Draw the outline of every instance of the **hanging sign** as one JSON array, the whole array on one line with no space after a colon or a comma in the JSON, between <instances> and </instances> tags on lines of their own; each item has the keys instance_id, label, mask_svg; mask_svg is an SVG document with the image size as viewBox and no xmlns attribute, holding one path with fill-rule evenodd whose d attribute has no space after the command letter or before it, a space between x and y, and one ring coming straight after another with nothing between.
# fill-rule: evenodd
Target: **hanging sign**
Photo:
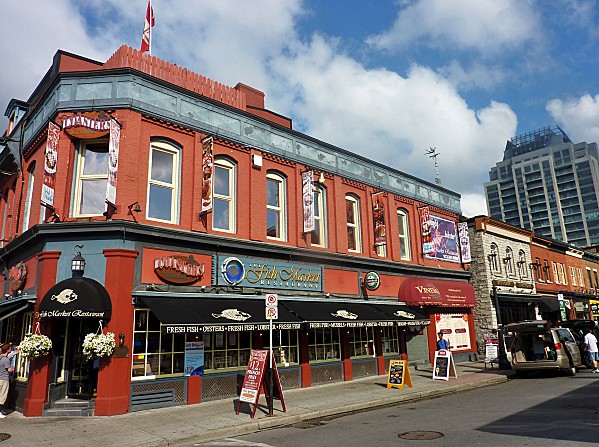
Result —
<instances>
[{"instance_id":1,"label":"hanging sign","mask_svg":"<svg viewBox=\"0 0 599 447\"><path fill-rule=\"evenodd\" d=\"M462 263L471 263L471 258L470 243L468 231L468 222L458 222L458 230L460 246L461 253Z\"/></svg>"},{"instance_id":2,"label":"hanging sign","mask_svg":"<svg viewBox=\"0 0 599 447\"><path fill-rule=\"evenodd\" d=\"M201 140L202 148L202 175L201 198L201 213L207 213L212 211L213 203L213 199L212 190L214 162L213 155L213 137L209 136Z\"/></svg>"},{"instance_id":3,"label":"hanging sign","mask_svg":"<svg viewBox=\"0 0 599 447\"><path fill-rule=\"evenodd\" d=\"M115 119L111 118L110 121L110 132L108 158L108 178L106 192L106 202L116 207L116 193L117 177L119 153L120 135L120 125Z\"/></svg>"},{"instance_id":4,"label":"hanging sign","mask_svg":"<svg viewBox=\"0 0 599 447\"><path fill-rule=\"evenodd\" d=\"M303 207L303 228L304 234L315 230L314 207L314 201L313 178L313 171L302 172L302 185Z\"/></svg>"},{"instance_id":5,"label":"hanging sign","mask_svg":"<svg viewBox=\"0 0 599 447\"><path fill-rule=\"evenodd\" d=\"M447 350L440 350L435 352L434 364L433 371L433 379L449 380L449 377L457 378L457 374L453 360L451 351Z\"/></svg>"},{"instance_id":6,"label":"hanging sign","mask_svg":"<svg viewBox=\"0 0 599 447\"><path fill-rule=\"evenodd\" d=\"M386 232L385 217L384 196L384 192L378 192L371 195L372 200L373 217L374 227L374 239L375 245L386 245Z\"/></svg>"},{"instance_id":7,"label":"hanging sign","mask_svg":"<svg viewBox=\"0 0 599 447\"><path fill-rule=\"evenodd\" d=\"M363 280L363 284L366 289L370 291L374 291L378 289L381 283L380 277L378 273L373 271L366 273Z\"/></svg>"},{"instance_id":8,"label":"hanging sign","mask_svg":"<svg viewBox=\"0 0 599 447\"><path fill-rule=\"evenodd\" d=\"M166 282L174 284L193 284L202 278L205 271L205 266L194 259L193 255L186 256L182 255L173 255L171 256L165 256L154 259L154 272L159 278Z\"/></svg>"},{"instance_id":9,"label":"hanging sign","mask_svg":"<svg viewBox=\"0 0 599 447\"><path fill-rule=\"evenodd\" d=\"M412 382L407 363L407 360L395 360L391 359L389 365L388 375L387 382L387 388L400 388L402 391L405 385L412 387Z\"/></svg>"},{"instance_id":10,"label":"hanging sign","mask_svg":"<svg viewBox=\"0 0 599 447\"><path fill-rule=\"evenodd\" d=\"M47 136L47 141L45 151L44 172L41 201L42 205L53 207L55 187L57 163L57 155L60 132L60 127L53 122L49 122Z\"/></svg>"},{"instance_id":11,"label":"hanging sign","mask_svg":"<svg viewBox=\"0 0 599 447\"><path fill-rule=\"evenodd\" d=\"M433 252L433 241L431 233L430 222L429 208L427 205L422 207L418 208L421 230L421 235L423 247L423 253L429 253Z\"/></svg>"}]
</instances>

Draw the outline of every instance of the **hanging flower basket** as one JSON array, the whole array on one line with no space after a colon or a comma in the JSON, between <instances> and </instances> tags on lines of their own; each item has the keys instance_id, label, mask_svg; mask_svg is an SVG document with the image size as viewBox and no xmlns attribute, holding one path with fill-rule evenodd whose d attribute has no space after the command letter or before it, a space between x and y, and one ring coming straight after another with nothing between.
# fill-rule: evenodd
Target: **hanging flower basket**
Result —
<instances>
[{"instance_id":1,"label":"hanging flower basket","mask_svg":"<svg viewBox=\"0 0 599 447\"><path fill-rule=\"evenodd\" d=\"M19 346L20 352L23 356L30 358L35 358L46 355L49 353L52 348L52 342L47 336L38 334L33 334L25 337L22 341Z\"/></svg>"},{"instance_id":2,"label":"hanging flower basket","mask_svg":"<svg viewBox=\"0 0 599 447\"><path fill-rule=\"evenodd\" d=\"M107 332L106 334L98 333L96 334L92 333L86 334L83 344L83 355L89 360L112 355L116 345L115 340L115 335L111 332Z\"/></svg>"}]
</instances>

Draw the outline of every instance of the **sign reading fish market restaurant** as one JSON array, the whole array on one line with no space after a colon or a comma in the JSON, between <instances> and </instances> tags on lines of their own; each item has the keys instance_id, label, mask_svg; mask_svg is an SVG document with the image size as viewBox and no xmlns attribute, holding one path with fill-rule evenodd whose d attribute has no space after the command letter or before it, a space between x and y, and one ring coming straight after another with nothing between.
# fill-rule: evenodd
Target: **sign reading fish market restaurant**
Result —
<instances>
[{"instance_id":1,"label":"sign reading fish market restaurant","mask_svg":"<svg viewBox=\"0 0 599 447\"><path fill-rule=\"evenodd\" d=\"M233 285L266 289L279 289L313 291L323 291L323 270L320 266L290 263L283 263L271 260L248 258L234 258L226 256L217 256L216 261L217 266L213 270L216 275L216 284L226 286ZM234 276L241 272L240 277Z\"/></svg>"}]
</instances>

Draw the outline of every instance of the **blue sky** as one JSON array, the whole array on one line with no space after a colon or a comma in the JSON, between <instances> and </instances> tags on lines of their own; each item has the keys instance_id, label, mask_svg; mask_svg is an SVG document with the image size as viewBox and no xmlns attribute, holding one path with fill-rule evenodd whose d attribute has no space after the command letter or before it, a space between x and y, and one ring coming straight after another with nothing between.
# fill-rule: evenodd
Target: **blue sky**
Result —
<instances>
[{"instance_id":1,"label":"blue sky","mask_svg":"<svg viewBox=\"0 0 599 447\"><path fill-rule=\"evenodd\" d=\"M487 213L482 189L490 168L501 159L507 138L548 125L558 125L576 142L599 141L598 16L596 1L584 0L207 0L154 0L153 55L233 86L240 81L266 92L266 108L293 118L294 128L324 141L371 158L434 183L434 164L424 153L430 147L436 147L443 186L462 194L462 210L468 216ZM103 62L122 44L139 47L147 0L19 1L1 3L2 22L1 35L0 107L5 108L11 98L27 99L50 65L58 48Z\"/></svg>"}]
</instances>

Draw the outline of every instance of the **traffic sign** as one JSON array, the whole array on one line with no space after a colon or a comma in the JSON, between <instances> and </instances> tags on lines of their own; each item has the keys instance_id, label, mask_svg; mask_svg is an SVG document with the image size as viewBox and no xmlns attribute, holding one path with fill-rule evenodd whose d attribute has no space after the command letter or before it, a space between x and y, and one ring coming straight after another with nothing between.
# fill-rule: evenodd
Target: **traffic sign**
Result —
<instances>
[{"instance_id":1,"label":"traffic sign","mask_svg":"<svg viewBox=\"0 0 599 447\"><path fill-rule=\"evenodd\" d=\"M277 320L278 318L278 307L266 307L266 319L269 320Z\"/></svg>"},{"instance_id":2,"label":"traffic sign","mask_svg":"<svg viewBox=\"0 0 599 447\"><path fill-rule=\"evenodd\" d=\"M267 307L277 307L278 305L278 295L276 294L267 294L265 297L265 302Z\"/></svg>"}]
</instances>

